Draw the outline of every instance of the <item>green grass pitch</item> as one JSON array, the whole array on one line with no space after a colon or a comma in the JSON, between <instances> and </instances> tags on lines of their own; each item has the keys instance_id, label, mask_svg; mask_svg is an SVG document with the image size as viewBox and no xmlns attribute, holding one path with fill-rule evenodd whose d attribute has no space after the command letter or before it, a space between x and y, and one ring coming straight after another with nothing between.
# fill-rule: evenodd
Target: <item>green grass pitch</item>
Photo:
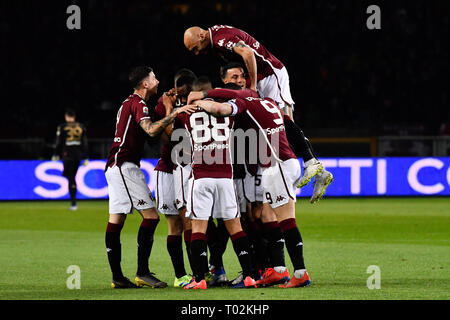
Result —
<instances>
[{"instance_id":1,"label":"green grass pitch","mask_svg":"<svg viewBox=\"0 0 450 320\"><path fill-rule=\"evenodd\" d=\"M225 288L211 288L200 292L170 287L163 289L114 290L110 288L111 275L107 261L104 236L107 220L108 205L106 201L79 201L79 211L74 212L68 211L68 202L0 202L0 299L7 300L62 299L101 300L241 300L276 300L337 299L342 300L365 299L450 299L450 198L355 198L345 199L327 198L315 205L310 205L306 198L300 198L296 205L297 221L303 236L305 261L312 280L311 287L293 289L267 288L244 290ZM150 264L151 269L160 278L172 285L175 276L166 247L167 224L162 216L157 229ZM137 212L128 217L122 233L122 266L125 275L133 280L136 269L136 237L141 217ZM233 278L241 270L229 241L224 261L228 277ZM77 265L81 271L81 289L68 289L66 283L70 274L66 271L70 265ZM366 271L371 264L380 268L380 289L368 290L367 281L372 274ZM286 261L291 273L292 267L286 253Z\"/></svg>"}]
</instances>

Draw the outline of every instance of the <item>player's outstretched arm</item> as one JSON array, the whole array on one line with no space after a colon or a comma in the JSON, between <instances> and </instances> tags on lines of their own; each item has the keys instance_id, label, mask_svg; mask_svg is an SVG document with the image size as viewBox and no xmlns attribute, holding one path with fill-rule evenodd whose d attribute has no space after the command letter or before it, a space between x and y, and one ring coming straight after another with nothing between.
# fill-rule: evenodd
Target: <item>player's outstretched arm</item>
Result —
<instances>
[{"instance_id":1,"label":"player's outstretched arm","mask_svg":"<svg viewBox=\"0 0 450 320\"><path fill-rule=\"evenodd\" d=\"M154 137L161 133L169 124L171 124L178 115L183 112L190 113L194 112L198 108L192 105L188 105L171 112L168 116L158 121L152 123L150 119L145 119L140 122L140 125L145 132L151 137Z\"/></svg>"},{"instance_id":2,"label":"player's outstretched arm","mask_svg":"<svg viewBox=\"0 0 450 320\"><path fill-rule=\"evenodd\" d=\"M220 103L210 100L198 100L193 104L199 107L216 117L223 117L231 115L233 112L233 108L230 104L226 103Z\"/></svg>"},{"instance_id":3,"label":"player's outstretched arm","mask_svg":"<svg viewBox=\"0 0 450 320\"><path fill-rule=\"evenodd\" d=\"M218 88L214 88L216 89L212 89L203 91L193 91L189 94L187 104L191 104L195 101L197 100L201 100L205 98L211 98L216 100L233 99L238 98L239 94L237 90Z\"/></svg>"},{"instance_id":4,"label":"player's outstretched arm","mask_svg":"<svg viewBox=\"0 0 450 320\"><path fill-rule=\"evenodd\" d=\"M253 50L247 46L243 41L236 43L236 44L233 48L234 52L240 55L244 61L245 65L247 69L250 80L250 89L256 91L257 79L257 65Z\"/></svg>"},{"instance_id":5,"label":"player's outstretched arm","mask_svg":"<svg viewBox=\"0 0 450 320\"><path fill-rule=\"evenodd\" d=\"M207 92L205 91L191 91L188 96L187 101L187 105L189 105L193 103L194 101L203 99L207 96Z\"/></svg>"}]
</instances>

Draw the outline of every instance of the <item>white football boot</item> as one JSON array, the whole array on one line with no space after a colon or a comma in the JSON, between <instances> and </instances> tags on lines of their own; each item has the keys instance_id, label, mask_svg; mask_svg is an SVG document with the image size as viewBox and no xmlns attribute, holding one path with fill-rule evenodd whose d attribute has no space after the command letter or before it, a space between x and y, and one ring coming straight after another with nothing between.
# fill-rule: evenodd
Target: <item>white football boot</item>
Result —
<instances>
[{"instance_id":1,"label":"white football boot","mask_svg":"<svg viewBox=\"0 0 450 320\"><path fill-rule=\"evenodd\" d=\"M321 162L316 159L312 159L307 161L304 165L305 165L302 177L301 177L297 186L298 188L302 188L310 182L312 178L324 170L324 168Z\"/></svg>"},{"instance_id":2,"label":"white football boot","mask_svg":"<svg viewBox=\"0 0 450 320\"><path fill-rule=\"evenodd\" d=\"M310 200L310 203L314 203L320 200L323 196L328 186L333 180L333 176L331 173L324 169L324 170L315 176L314 189L313 194Z\"/></svg>"}]
</instances>

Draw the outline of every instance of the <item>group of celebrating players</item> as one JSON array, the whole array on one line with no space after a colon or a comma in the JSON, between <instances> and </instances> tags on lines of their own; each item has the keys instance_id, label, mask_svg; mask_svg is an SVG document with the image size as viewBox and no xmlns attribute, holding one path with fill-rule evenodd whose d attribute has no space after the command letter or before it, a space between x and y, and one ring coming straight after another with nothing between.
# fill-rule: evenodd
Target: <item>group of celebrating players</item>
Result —
<instances>
[{"instance_id":1,"label":"group of celebrating players","mask_svg":"<svg viewBox=\"0 0 450 320\"><path fill-rule=\"evenodd\" d=\"M233 288L247 288L276 285L283 288L304 287L311 283L303 258L303 242L295 217L296 188L306 186L314 176L314 191L310 201L314 203L320 199L333 178L314 154L310 143L293 120L294 103L290 94L288 73L284 65L260 43L243 31L227 25L216 25L205 30L195 26L184 32L184 43L187 49L195 54L214 52L227 62L219 72L224 85L213 90L211 84L187 69L182 69L174 76L174 87L163 94L154 108L146 106L149 98L157 93L158 81L151 67L135 67L128 76L135 92L124 101L117 114L116 130L105 170L109 194L109 218L105 238L113 288L134 288L144 286L161 288L168 284L160 280L149 270L149 259L153 244L153 236L159 220L159 213L165 215L168 223L167 249L171 259L175 275L174 286L188 290L228 284ZM121 253L120 234L126 218L135 208L143 217L138 233L138 266L134 283L124 276L121 269ZM154 172L156 207L143 173L139 168L144 146L149 136L162 142L161 155ZM222 259L229 238L243 271L234 280L228 281ZM257 143L250 143L245 133L243 141L244 156L236 148L237 128L244 132L257 132ZM192 276L186 272L183 255L183 235ZM294 269L290 275L285 263L284 251L285 245ZM302 175L298 157L303 158L304 168Z\"/></svg>"}]
</instances>

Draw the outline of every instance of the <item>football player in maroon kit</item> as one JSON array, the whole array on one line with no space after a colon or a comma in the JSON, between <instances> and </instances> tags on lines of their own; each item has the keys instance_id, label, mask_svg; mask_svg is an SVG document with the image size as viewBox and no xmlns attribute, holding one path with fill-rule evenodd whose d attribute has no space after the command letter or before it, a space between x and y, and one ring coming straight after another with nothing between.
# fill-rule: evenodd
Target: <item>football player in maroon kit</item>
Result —
<instances>
[{"instance_id":1,"label":"football player in maroon kit","mask_svg":"<svg viewBox=\"0 0 450 320\"><path fill-rule=\"evenodd\" d=\"M166 117L156 122L151 121L146 101L153 95L157 93L158 81L151 67L141 66L135 68L130 72L129 79L135 91L123 103L118 111L114 139L105 168L105 175L108 183L109 203L109 218L106 230L105 238L108 260L112 273L112 288L134 288L143 286L158 287L167 287L166 283L159 280L149 270L148 262L153 244L153 237L159 218L143 173L139 167L145 143L148 136L156 137L181 113L196 109L187 105L174 111L168 105L166 109ZM121 267L121 249L120 236L127 214L132 214L135 209L140 213L143 219L139 229L137 238L138 248L138 266L134 284L123 275Z\"/></svg>"},{"instance_id":2,"label":"football player in maroon kit","mask_svg":"<svg viewBox=\"0 0 450 320\"><path fill-rule=\"evenodd\" d=\"M239 57L243 60L248 73L249 81L248 89L258 91L259 96L273 99L276 103L288 116L285 122L286 134L293 137L290 140L295 150L304 162L304 171L297 187L302 187L309 183L312 178L316 176L313 195L311 199L311 203L318 201L323 195L327 187L333 180L332 174L324 169L323 165L316 157L309 141L305 136L300 127L293 122L293 113L294 102L291 96L289 84L289 77L286 67L257 40L242 30L231 26L223 25L215 25L205 30L197 26L186 29L184 35L184 43L187 49L197 55L201 53L205 54L211 51L215 53L226 61L232 61Z\"/></svg>"},{"instance_id":3,"label":"football player in maroon kit","mask_svg":"<svg viewBox=\"0 0 450 320\"><path fill-rule=\"evenodd\" d=\"M271 256L272 268L267 268L262 278L256 282L260 286L270 285L281 283L280 287L287 288L308 286L311 282L305 266L303 255L303 241L295 219L295 204L296 198L295 191L300 175L300 166L295 155L289 146L286 136L283 118L273 99L267 98L263 99L254 97L251 91L247 91L249 95L244 98L245 90L240 90L239 86L231 84L227 86L235 90L218 89L206 91L208 98L233 98L227 102L221 103L210 100L197 100L193 103L215 117L240 115L244 116L263 137L270 151L271 161L262 162L258 154L259 164L263 168L262 181L264 193L264 206L270 205L274 211L282 233L275 227L270 234L269 252ZM293 276L289 279L289 274L285 265L283 253L285 243L294 269ZM271 217L262 215L266 219Z\"/></svg>"},{"instance_id":4,"label":"football player in maroon kit","mask_svg":"<svg viewBox=\"0 0 450 320\"><path fill-rule=\"evenodd\" d=\"M183 287L189 283L192 277L188 275L185 269L184 262L182 242L182 235L184 230L185 237L186 249L189 260L191 262L190 247L190 235L191 231L190 220L185 217L185 198L187 198L187 194L184 189L185 184L190 172L190 165L182 165L178 163L173 164L172 157L173 142L169 139L174 129L173 125L169 125L162 136L163 137L160 157L154 171L155 192L158 211L165 215L168 225L167 249L171 259L175 274L174 287ZM169 108L173 107L178 108L186 104L187 97L197 77L191 70L185 69L181 69L174 75L174 88L169 91L174 93L166 98L167 95L163 95L158 101L153 114L154 121L164 118L166 114L166 103L170 104Z\"/></svg>"},{"instance_id":5,"label":"football player in maroon kit","mask_svg":"<svg viewBox=\"0 0 450 320\"><path fill-rule=\"evenodd\" d=\"M261 173L256 163L250 163L247 158L243 165L244 170L240 183L241 187L237 188L238 200L241 196L246 200L248 208L246 209L247 215L243 225L244 229L249 237L253 251L252 254L252 264L255 270L255 279L259 279L264 269L270 266L269 256L267 254L267 239L265 235L265 231L270 232L271 227L276 227L276 223L270 221L270 224L264 224L261 219L261 215L263 207L263 192L261 184ZM244 69L240 63L236 62L231 62L220 67L220 78L224 84L233 83L246 90L246 81ZM235 126L245 130L248 126L242 121ZM231 284L241 281L242 273L239 276L231 281ZM246 145L246 152L248 155L248 145ZM266 206L266 210L271 208Z\"/></svg>"},{"instance_id":6,"label":"football player in maroon kit","mask_svg":"<svg viewBox=\"0 0 450 320\"><path fill-rule=\"evenodd\" d=\"M225 225L230 235L233 247L243 271L243 280L232 288L242 288L255 287L256 283L252 276L251 260L249 255L250 249L247 235L243 232L240 222L240 216L237 204L233 178L233 167L231 163L230 144L232 130L234 121L233 117L216 118L203 111L199 110L189 115L181 113L177 118L190 134L192 154L192 173L189 181L190 191L187 203L187 215L191 220L192 229L191 242L191 257L193 261L193 269L194 277L191 283L183 289L206 289L207 285L203 275L208 266L206 234L209 218L223 219Z\"/></svg>"}]
</instances>

